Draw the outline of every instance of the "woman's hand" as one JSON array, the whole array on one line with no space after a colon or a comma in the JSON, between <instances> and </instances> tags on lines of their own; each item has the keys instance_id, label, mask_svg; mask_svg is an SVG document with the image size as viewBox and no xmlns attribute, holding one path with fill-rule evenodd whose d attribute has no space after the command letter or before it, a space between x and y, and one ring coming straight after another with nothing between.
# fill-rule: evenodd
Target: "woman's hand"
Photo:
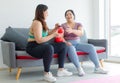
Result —
<instances>
[{"instance_id":1,"label":"woman's hand","mask_svg":"<svg viewBox=\"0 0 120 83\"><path fill-rule=\"evenodd\" d=\"M52 34L55 36L53 37L56 37L60 35L58 32L57 28L56 30L54 30Z\"/></svg>"},{"instance_id":2,"label":"woman's hand","mask_svg":"<svg viewBox=\"0 0 120 83\"><path fill-rule=\"evenodd\" d=\"M71 46L72 44L70 42L66 42L66 44L67 46Z\"/></svg>"},{"instance_id":3,"label":"woman's hand","mask_svg":"<svg viewBox=\"0 0 120 83\"><path fill-rule=\"evenodd\" d=\"M55 28L51 30L49 30L49 35L54 33L54 31L55 33L57 29L58 31L59 25L60 27L59 23L56 23L55 26Z\"/></svg>"},{"instance_id":4,"label":"woman's hand","mask_svg":"<svg viewBox=\"0 0 120 83\"><path fill-rule=\"evenodd\" d=\"M66 32L69 33L73 33L73 29L69 28L66 28Z\"/></svg>"},{"instance_id":5,"label":"woman's hand","mask_svg":"<svg viewBox=\"0 0 120 83\"><path fill-rule=\"evenodd\" d=\"M55 29L58 29L60 26L60 24L58 23L55 24Z\"/></svg>"}]
</instances>

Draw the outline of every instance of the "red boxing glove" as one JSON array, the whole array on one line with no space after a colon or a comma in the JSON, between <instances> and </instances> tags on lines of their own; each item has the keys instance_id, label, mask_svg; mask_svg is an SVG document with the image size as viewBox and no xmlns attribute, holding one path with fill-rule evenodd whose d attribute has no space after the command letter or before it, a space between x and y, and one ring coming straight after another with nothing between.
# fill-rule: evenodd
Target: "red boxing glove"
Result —
<instances>
[{"instance_id":1,"label":"red boxing glove","mask_svg":"<svg viewBox=\"0 0 120 83\"><path fill-rule=\"evenodd\" d=\"M59 36L57 38L56 36L54 41L57 42L63 42L63 38ZM61 27L58 28L58 33L61 34L64 32L63 28Z\"/></svg>"},{"instance_id":2,"label":"red boxing glove","mask_svg":"<svg viewBox=\"0 0 120 83\"><path fill-rule=\"evenodd\" d=\"M53 41L58 42L63 42L63 39L60 37L55 37L55 40Z\"/></svg>"},{"instance_id":3,"label":"red boxing glove","mask_svg":"<svg viewBox=\"0 0 120 83\"><path fill-rule=\"evenodd\" d=\"M64 31L62 27L59 27L58 32L59 33L63 33Z\"/></svg>"}]
</instances>

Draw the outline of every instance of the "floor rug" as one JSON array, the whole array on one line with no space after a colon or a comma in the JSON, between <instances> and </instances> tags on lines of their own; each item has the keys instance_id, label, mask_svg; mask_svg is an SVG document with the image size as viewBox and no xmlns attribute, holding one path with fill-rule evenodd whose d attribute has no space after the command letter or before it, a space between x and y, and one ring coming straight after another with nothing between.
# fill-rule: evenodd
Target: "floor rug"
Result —
<instances>
[{"instance_id":1,"label":"floor rug","mask_svg":"<svg viewBox=\"0 0 120 83\"><path fill-rule=\"evenodd\" d=\"M104 77L100 78L96 78L84 80L77 81L75 82L70 82L73 83L120 83L120 76L109 76L111 77L106 77L102 78Z\"/></svg>"}]
</instances>

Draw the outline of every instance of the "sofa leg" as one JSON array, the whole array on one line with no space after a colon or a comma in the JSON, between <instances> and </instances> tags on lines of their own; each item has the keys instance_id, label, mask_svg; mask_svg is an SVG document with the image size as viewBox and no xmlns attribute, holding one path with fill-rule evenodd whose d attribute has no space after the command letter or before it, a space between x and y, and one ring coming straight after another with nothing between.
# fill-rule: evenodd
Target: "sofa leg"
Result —
<instances>
[{"instance_id":1,"label":"sofa leg","mask_svg":"<svg viewBox=\"0 0 120 83\"><path fill-rule=\"evenodd\" d=\"M2 69L3 68L0 68L0 72Z\"/></svg>"},{"instance_id":2,"label":"sofa leg","mask_svg":"<svg viewBox=\"0 0 120 83\"><path fill-rule=\"evenodd\" d=\"M105 60L101 59L99 60L100 62L101 67L104 67L103 62Z\"/></svg>"},{"instance_id":3,"label":"sofa leg","mask_svg":"<svg viewBox=\"0 0 120 83\"><path fill-rule=\"evenodd\" d=\"M23 68L19 67L17 72L16 79L17 80L18 80L22 69Z\"/></svg>"},{"instance_id":4,"label":"sofa leg","mask_svg":"<svg viewBox=\"0 0 120 83\"><path fill-rule=\"evenodd\" d=\"M80 62L82 67L83 63L83 62Z\"/></svg>"},{"instance_id":5,"label":"sofa leg","mask_svg":"<svg viewBox=\"0 0 120 83\"><path fill-rule=\"evenodd\" d=\"M12 72L12 68L9 68L9 72Z\"/></svg>"}]
</instances>

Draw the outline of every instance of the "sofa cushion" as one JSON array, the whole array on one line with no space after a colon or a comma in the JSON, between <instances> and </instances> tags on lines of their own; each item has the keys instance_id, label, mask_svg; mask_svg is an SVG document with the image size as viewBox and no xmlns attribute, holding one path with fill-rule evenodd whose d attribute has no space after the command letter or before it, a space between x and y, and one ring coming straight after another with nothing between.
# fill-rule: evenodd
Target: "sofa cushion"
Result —
<instances>
[{"instance_id":1,"label":"sofa cushion","mask_svg":"<svg viewBox=\"0 0 120 83\"><path fill-rule=\"evenodd\" d=\"M31 59L29 60L40 60L31 56L27 53L25 52L27 51L16 51L16 56L17 54L16 58L18 59L27 60ZM96 50L97 53L101 53L105 52L105 48L103 47L96 47L95 46ZM88 55L88 53L80 51L77 51L77 55L79 56L83 56ZM55 54L54 53L53 58L58 58L58 54Z\"/></svg>"},{"instance_id":2,"label":"sofa cushion","mask_svg":"<svg viewBox=\"0 0 120 83\"><path fill-rule=\"evenodd\" d=\"M40 60L31 56L25 51L16 51L16 58L19 59L24 59L24 60L28 59L35 60ZM58 58L58 56L59 55L55 54L54 53L53 58Z\"/></svg>"},{"instance_id":3,"label":"sofa cushion","mask_svg":"<svg viewBox=\"0 0 120 83\"><path fill-rule=\"evenodd\" d=\"M99 46L95 46L95 48L97 53L101 53L106 51L105 47Z\"/></svg>"},{"instance_id":4,"label":"sofa cushion","mask_svg":"<svg viewBox=\"0 0 120 83\"><path fill-rule=\"evenodd\" d=\"M16 50L24 50L26 47L27 41L27 37L19 32L20 31L15 30L14 28L8 27L6 30L5 34L2 36L1 40L10 42L14 42L16 47Z\"/></svg>"},{"instance_id":5,"label":"sofa cushion","mask_svg":"<svg viewBox=\"0 0 120 83\"><path fill-rule=\"evenodd\" d=\"M24 36L26 38L28 38L29 33L28 35L29 32L29 28L14 28L14 30L18 32Z\"/></svg>"}]
</instances>

